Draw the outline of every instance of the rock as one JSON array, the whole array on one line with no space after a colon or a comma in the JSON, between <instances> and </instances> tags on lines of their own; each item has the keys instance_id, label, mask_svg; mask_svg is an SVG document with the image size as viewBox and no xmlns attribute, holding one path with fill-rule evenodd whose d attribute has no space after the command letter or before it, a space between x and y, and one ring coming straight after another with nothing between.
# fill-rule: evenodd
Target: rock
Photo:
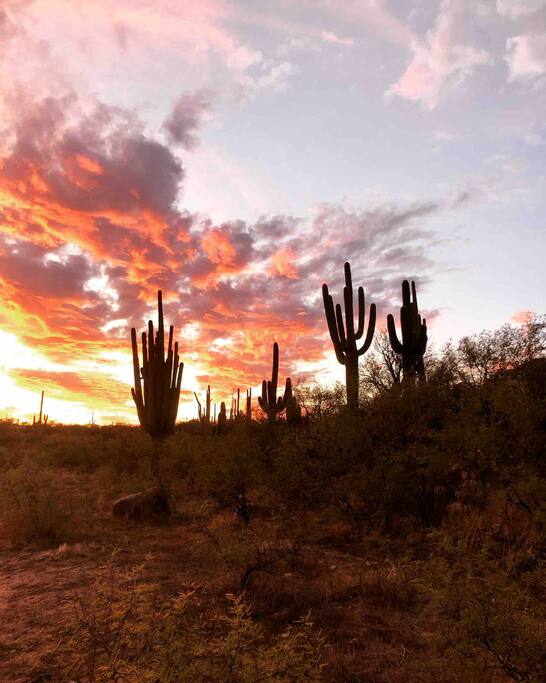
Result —
<instances>
[{"instance_id":1,"label":"rock","mask_svg":"<svg viewBox=\"0 0 546 683\"><path fill-rule=\"evenodd\" d=\"M156 518L167 517L171 515L171 507L169 494L165 488L157 486L142 492L129 495L120 498L113 502L112 507L112 516L138 521Z\"/></svg>"}]
</instances>

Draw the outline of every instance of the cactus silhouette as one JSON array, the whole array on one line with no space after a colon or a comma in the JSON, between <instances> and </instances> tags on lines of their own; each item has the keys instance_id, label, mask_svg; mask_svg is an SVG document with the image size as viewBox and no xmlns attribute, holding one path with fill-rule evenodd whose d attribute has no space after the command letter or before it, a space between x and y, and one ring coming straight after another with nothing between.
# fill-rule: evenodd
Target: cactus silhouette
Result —
<instances>
[{"instance_id":1,"label":"cactus silhouette","mask_svg":"<svg viewBox=\"0 0 546 683\"><path fill-rule=\"evenodd\" d=\"M134 387L131 391L136 407L141 427L155 439L160 438L173 432L177 414L184 363L179 363L178 342L173 343L174 327L170 325L167 354L165 357L163 306L162 308L162 291L158 290L158 329L155 335L152 320L148 324L148 334L142 333L142 364L140 368L138 347L135 327L131 329L134 379Z\"/></svg>"},{"instance_id":2,"label":"cactus silhouette","mask_svg":"<svg viewBox=\"0 0 546 683\"><path fill-rule=\"evenodd\" d=\"M413 381L417 375L421 381L425 381L425 373L423 359L427 344L427 330L426 319L421 319L418 309L415 282L411 281L411 293L409 282L405 279L402 284L402 298L403 304L400 310L400 318L402 341L400 341L397 335L394 318L390 313L387 317L387 327L392 350L402 357L403 381Z\"/></svg>"},{"instance_id":3,"label":"cactus silhouette","mask_svg":"<svg viewBox=\"0 0 546 683\"><path fill-rule=\"evenodd\" d=\"M221 433L226 427L227 425L227 418L226 407L225 402L221 402L220 410L218 416L217 425L218 423L218 429Z\"/></svg>"},{"instance_id":4,"label":"cactus silhouette","mask_svg":"<svg viewBox=\"0 0 546 683\"><path fill-rule=\"evenodd\" d=\"M356 331L354 326L353 289L350 265L347 261L344 265L345 285L343 292L345 312L345 323L340 303L334 307L333 299L329 292L327 284L323 284L322 290L325 313L330 335L338 362L345 366L346 378L347 406L352 409L358 408L359 392L358 358L364 354L370 347L374 334L376 318L376 307L373 302L370 306L368 326L366 336L362 346L358 349L357 342L364 335L365 321L365 297L363 287L358 287L358 325Z\"/></svg>"},{"instance_id":5,"label":"cactus silhouette","mask_svg":"<svg viewBox=\"0 0 546 683\"><path fill-rule=\"evenodd\" d=\"M210 421L210 414L211 398L210 385L208 385L206 393L205 404L205 410L203 411L201 403L196 392L193 392L198 405L198 416L200 421L208 424Z\"/></svg>"},{"instance_id":6,"label":"cactus silhouette","mask_svg":"<svg viewBox=\"0 0 546 683\"><path fill-rule=\"evenodd\" d=\"M287 402L286 411L286 417L288 425L295 425L300 423L302 418L302 409L295 396L291 396Z\"/></svg>"},{"instance_id":7,"label":"cactus silhouette","mask_svg":"<svg viewBox=\"0 0 546 683\"><path fill-rule=\"evenodd\" d=\"M275 422L278 414L286 408L287 402L291 396L291 382L290 378L286 378L285 390L283 396L277 398L278 375L279 355L278 345L275 341L273 345L273 353L272 376L270 381L263 380L262 385L262 396L257 398L261 408L268 417L268 421L271 423Z\"/></svg>"},{"instance_id":8,"label":"cactus silhouette","mask_svg":"<svg viewBox=\"0 0 546 683\"><path fill-rule=\"evenodd\" d=\"M252 388L249 388L246 393L246 420L250 422L251 421L252 413Z\"/></svg>"},{"instance_id":9,"label":"cactus silhouette","mask_svg":"<svg viewBox=\"0 0 546 683\"><path fill-rule=\"evenodd\" d=\"M43 413L44 393L42 389L41 394L40 408L39 417L37 421L35 414L33 417L33 425L40 425L48 423L48 415Z\"/></svg>"}]
</instances>

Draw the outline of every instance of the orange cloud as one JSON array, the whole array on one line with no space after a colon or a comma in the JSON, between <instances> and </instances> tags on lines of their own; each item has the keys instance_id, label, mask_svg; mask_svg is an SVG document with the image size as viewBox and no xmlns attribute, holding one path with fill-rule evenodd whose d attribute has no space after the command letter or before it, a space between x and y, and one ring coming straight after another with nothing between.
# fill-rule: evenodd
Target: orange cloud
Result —
<instances>
[{"instance_id":1,"label":"orange cloud","mask_svg":"<svg viewBox=\"0 0 546 683\"><path fill-rule=\"evenodd\" d=\"M294 263L296 259L296 255L292 249L280 249L271 256L272 273L284 276L293 279L298 279L299 277L298 272Z\"/></svg>"}]
</instances>

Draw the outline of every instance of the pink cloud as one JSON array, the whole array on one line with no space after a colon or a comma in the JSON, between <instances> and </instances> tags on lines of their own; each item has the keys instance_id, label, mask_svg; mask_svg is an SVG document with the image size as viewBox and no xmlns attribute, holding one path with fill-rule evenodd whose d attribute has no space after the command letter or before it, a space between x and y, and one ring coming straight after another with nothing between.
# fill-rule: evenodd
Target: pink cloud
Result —
<instances>
[{"instance_id":1,"label":"pink cloud","mask_svg":"<svg viewBox=\"0 0 546 683\"><path fill-rule=\"evenodd\" d=\"M329 31L322 31L321 38L326 42L328 42L349 47L352 47L354 44L354 39L349 37L341 37L334 33Z\"/></svg>"},{"instance_id":2,"label":"pink cloud","mask_svg":"<svg viewBox=\"0 0 546 683\"><path fill-rule=\"evenodd\" d=\"M406 99L418 102L427 109L431 110L436 107L442 94L447 87L459 84L471 75L476 66L491 64L491 58L485 50L466 45L462 41L461 32L463 13L463 4L458 0L443 0L434 28L427 33L424 40L413 42L411 46L413 56L401 78L385 92L388 97L396 95Z\"/></svg>"},{"instance_id":3,"label":"pink cloud","mask_svg":"<svg viewBox=\"0 0 546 683\"><path fill-rule=\"evenodd\" d=\"M497 12L501 15L513 20L530 15L546 5L546 0L497 0Z\"/></svg>"},{"instance_id":4,"label":"pink cloud","mask_svg":"<svg viewBox=\"0 0 546 683\"><path fill-rule=\"evenodd\" d=\"M521 79L535 78L546 74L546 33L540 34L525 34L511 37L506 42L507 52L505 59L508 65L509 72L508 77L510 81Z\"/></svg>"},{"instance_id":5,"label":"pink cloud","mask_svg":"<svg viewBox=\"0 0 546 683\"><path fill-rule=\"evenodd\" d=\"M534 315L532 311L523 309L516 311L512 317L513 321L519 324L522 324L531 321Z\"/></svg>"}]
</instances>

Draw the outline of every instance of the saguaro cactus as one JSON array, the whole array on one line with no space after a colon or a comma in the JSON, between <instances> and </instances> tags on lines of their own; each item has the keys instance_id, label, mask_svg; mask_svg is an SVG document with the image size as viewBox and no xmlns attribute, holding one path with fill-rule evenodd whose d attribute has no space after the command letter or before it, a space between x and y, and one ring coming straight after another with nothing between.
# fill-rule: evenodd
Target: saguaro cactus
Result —
<instances>
[{"instance_id":1,"label":"saguaro cactus","mask_svg":"<svg viewBox=\"0 0 546 683\"><path fill-rule=\"evenodd\" d=\"M221 402L220 410L218 416L218 430L221 431L225 430L225 429L227 425L227 418L226 407L225 402Z\"/></svg>"},{"instance_id":2,"label":"saguaro cactus","mask_svg":"<svg viewBox=\"0 0 546 683\"><path fill-rule=\"evenodd\" d=\"M173 432L178 410L182 376L184 364L179 362L178 342L173 343L174 327L170 325L167 355L165 356L163 306L162 305L162 291L158 290L158 329L155 335L152 320L148 324L148 334L142 332L142 354L143 362L140 368L136 331L135 327L131 329L134 379L134 387L131 391L136 407L141 427L155 439L159 439Z\"/></svg>"},{"instance_id":3,"label":"saguaro cactus","mask_svg":"<svg viewBox=\"0 0 546 683\"><path fill-rule=\"evenodd\" d=\"M405 279L402 284L402 296L403 304L400 310L400 317L402 341L397 336L394 318L390 313L387 318L387 325L390 342L394 352L402 356L403 381L414 381L416 375L420 380L425 381L425 373L423 359L427 343L427 330L426 319L421 319L418 309L415 282L411 281L411 294L409 282Z\"/></svg>"},{"instance_id":4,"label":"saguaro cactus","mask_svg":"<svg viewBox=\"0 0 546 683\"><path fill-rule=\"evenodd\" d=\"M295 396L291 396L287 403L286 410L286 417L288 425L296 425L300 423L302 418L302 409Z\"/></svg>"},{"instance_id":5,"label":"saguaro cactus","mask_svg":"<svg viewBox=\"0 0 546 683\"><path fill-rule=\"evenodd\" d=\"M36 420L35 414L33 417L33 425L38 425L47 424L48 420L48 415L43 413L44 394L44 390L41 391L40 409L39 416L38 420Z\"/></svg>"},{"instance_id":6,"label":"saguaro cactus","mask_svg":"<svg viewBox=\"0 0 546 683\"><path fill-rule=\"evenodd\" d=\"M358 358L364 354L370 347L374 334L376 318L376 307L373 302L370 306L368 326L365 341L359 349L356 342L364 335L365 321L365 297L363 287L358 287L358 325L356 331L354 325L353 300L353 289L350 265L347 261L344 266L345 280L345 286L343 291L345 312L345 324L343 318L343 312L340 304L334 305L333 299L329 292L327 284L323 284L322 290L325 313L330 335L338 362L345 366L346 380L347 404L349 408L354 409L358 408L359 392Z\"/></svg>"},{"instance_id":7,"label":"saguaro cactus","mask_svg":"<svg viewBox=\"0 0 546 683\"><path fill-rule=\"evenodd\" d=\"M248 388L246 392L246 419L249 423L251 421L252 413L252 388Z\"/></svg>"},{"instance_id":8,"label":"saguaro cactus","mask_svg":"<svg viewBox=\"0 0 546 683\"><path fill-rule=\"evenodd\" d=\"M286 378L285 389L283 396L277 398L279 352L278 345L275 341L273 345L273 354L272 377L270 381L263 380L262 385L262 396L257 398L261 408L268 417L270 423L275 422L278 414L282 412L286 407L287 403L291 396L291 382L290 378Z\"/></svg>"},{"instance_id":9,"label":"saguaro cactus","mask_svg":"<svg viewBox=\"0 0 546 683\"><path fill-rule=\"evenodd\" d=\"M205 410L203 411L201 403L196 392L193 392L198 405L198 416L200 421L208 424L210 421L210 413L211 399L210 384L207 387L205 402Z\"/></svg>"}]
</instances>

